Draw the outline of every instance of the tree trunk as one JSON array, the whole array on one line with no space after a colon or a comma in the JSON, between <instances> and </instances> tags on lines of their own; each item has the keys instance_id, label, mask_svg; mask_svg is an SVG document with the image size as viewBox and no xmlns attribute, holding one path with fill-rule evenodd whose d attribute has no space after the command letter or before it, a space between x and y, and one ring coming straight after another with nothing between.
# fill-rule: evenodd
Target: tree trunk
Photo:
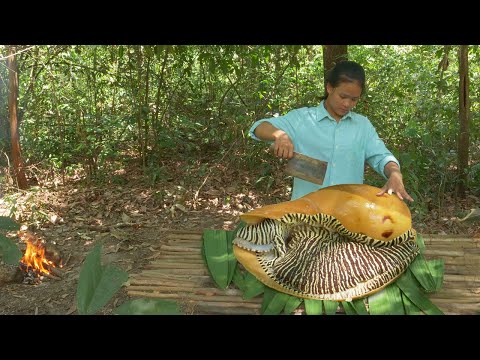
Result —
<instances>
[{"instance_id":1,"label":"tree trunk","mask_svg":"<svg viewBox=\"0 0 480 360\"><path fill-rule=\"evenodd\" d=\"M6 151L9 146L9 123L7 114L6 110L4 113L3 109L7 110L7 105L5 99L7 99L8 89L3 85L6 84L2 81L0 81L0 151Z\"/></svg>"},{"instance_id":2,"label":"tree trunk","mask_svg":"<svg viewBox=\"0 0 480 360\"><path fill-rule=\"evenodd\" d=\"M28 185L24 170L23 162L21 156L21 149L19 139L18 127L17 106L18 84L18 70L15 52L16 52L16 46L9 46L7 65L9 72L9 95L8 100L9 112L10 128L12 152L14 170L14 174L16 178L18 187L21 189L27 189Z\"/></svg>"},{"instance_id":3,"label":"tree trunk","mask_svg":"<svg viewBox=\"0 0 480 360\"><path fill-rule=\"evenodd\" d=\"M340 61L344 60L348 60L348 45L323 45L323 53L324 75L324 86L325 94L327 93L326 89L327 81L327 74L330 69L334 67L334 65Z\"/></svg>"},{"instance_id":4,"label":"tree trunk","mask_svg":"<svg viewBox=\"0 0 480 360\"><path fill-rule=\"evenodd\" d=\"M465 193L467 186L467 173L469 153L469 85L468 62L468 45L461 45L459 51L459 72L460 76L459 87L459 115L460 129L458 141L458 171L457 194L460 198L465 198Z\"/></svg>"}]
</instances>

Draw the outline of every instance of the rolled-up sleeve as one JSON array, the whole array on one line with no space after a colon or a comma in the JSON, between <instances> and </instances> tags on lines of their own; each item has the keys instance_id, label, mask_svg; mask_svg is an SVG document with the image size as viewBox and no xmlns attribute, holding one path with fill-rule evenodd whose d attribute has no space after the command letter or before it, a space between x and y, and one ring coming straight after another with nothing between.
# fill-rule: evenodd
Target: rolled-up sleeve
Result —
<instances>
[{"instance_id":1,"label":"rolled-up sleeve","mask_svg":"<svg viewBox=\"0 0 480 360\"><path fill-rule=\"evenodd\" d=\"M259 141L263 141L261 139L256 136L254 132L257 127L262 123L264 122L268 122L272 123L271 119L262 119L257 121L251 126L251 127L249 131L250 137L255 140Z\"/></svg>"},{"instance_id":2,"label":"rolled-up sleeve","mask_svg":"<svg viewBox=\"0 0 480 360\"><path fill-rule=\"evenodd\" d=\"M394 162L400 167L400 163L395 157L387 148L384 143L379 137L374 127L371 123L367 131L366 142L366 146L365 159L368 163L375 171L386 179L387 178L384 172L385 165L390 162Z\"/></svg>"},{"instance_id":3,"label":"rolled-up sleeve","mask_svg":"<svg viewBox=\"0 0 480 360\"><path fill-rule=\"evenodd\" d=\"M295 136L295 128L294 123L298 118L300 114L299 113L301 109L297 109L291 111L284 115L276 117L261 119L255 122L251 127L249 131L249 135L250 135L252 139L256 140L261 141L254 133L255 129L263 122L268 122L278 129L285 131L289 137L293 140Z\"/></svg>"}]
</instances>

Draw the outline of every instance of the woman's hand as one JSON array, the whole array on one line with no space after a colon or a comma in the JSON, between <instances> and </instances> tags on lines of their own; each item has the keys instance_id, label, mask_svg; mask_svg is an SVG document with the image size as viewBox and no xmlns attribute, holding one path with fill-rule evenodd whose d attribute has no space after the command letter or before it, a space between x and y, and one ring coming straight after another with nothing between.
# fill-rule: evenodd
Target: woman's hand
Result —
<instances>
[{"instance_id":1,"label":"woman's hand","mask_svg":"<svg viewBox=\"0 0 480 360\"><path fill-rule=\"evenodd\" d=\"M380 196L386 193L390 195L395 194L402 200L406 199L412 202L414 201L412 197L408 194L405 188L403 182L403 176L398 168L394 168L389 171L389 176L388 180L384 186L382 187L380 192L375 195Z\"/></svg>"},{"instance_id":2,"label":"woman's hand","mask_svg":"<svg viewBox=\"0 0 480 360\"><path fill-rule=\"evenodd\" d=\"M278 130L273 133L275 140L271 147L274 155L281 158L289 159L293 157L294 147L293 143L289 137L283 130Z\"/></svg>"}]
</instances>

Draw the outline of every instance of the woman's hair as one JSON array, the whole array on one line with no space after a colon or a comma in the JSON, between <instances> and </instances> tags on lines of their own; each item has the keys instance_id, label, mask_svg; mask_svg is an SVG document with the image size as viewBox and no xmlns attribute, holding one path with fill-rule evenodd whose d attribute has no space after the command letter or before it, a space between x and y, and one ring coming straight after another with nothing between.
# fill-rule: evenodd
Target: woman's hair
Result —
<instances>
[{"instance_id":1,"label":"woman's hair","mask_svg":"<svg viewBox=\"0 0 480 360\"><path fill-rule=\"evenodd\" d=\"M363 93L365 89L365 71L361 65L353 61L345 61L338 62L327 74L327 83L329 83L334 87L338 86L344 82L351 83L355 82L359 84L361 88ZM323 99L325 99L328 95L326 93Z\"/></svg>"}]
</instances>

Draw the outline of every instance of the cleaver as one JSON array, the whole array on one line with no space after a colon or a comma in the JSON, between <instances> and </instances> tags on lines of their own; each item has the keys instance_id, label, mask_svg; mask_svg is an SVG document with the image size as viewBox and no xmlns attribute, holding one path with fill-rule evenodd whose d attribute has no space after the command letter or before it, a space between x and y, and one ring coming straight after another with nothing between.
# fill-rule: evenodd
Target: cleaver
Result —
<instances>
[{"instance_id":1,"label":"cleaver","mask_svg":"<svg viewBox=\"0 0 480 360\"><path fill-rule=\"evenodd\" d=\"M307 181L317 184L322 185L324 180L327 169L328 162L319 159L313 158L297 152L294 152L292 158L288 159L285 168L285 172L289 175L300 178ZM274 149L273 144L270 149L271 149L272 153Z\"/></svg>"}]
</instances>

